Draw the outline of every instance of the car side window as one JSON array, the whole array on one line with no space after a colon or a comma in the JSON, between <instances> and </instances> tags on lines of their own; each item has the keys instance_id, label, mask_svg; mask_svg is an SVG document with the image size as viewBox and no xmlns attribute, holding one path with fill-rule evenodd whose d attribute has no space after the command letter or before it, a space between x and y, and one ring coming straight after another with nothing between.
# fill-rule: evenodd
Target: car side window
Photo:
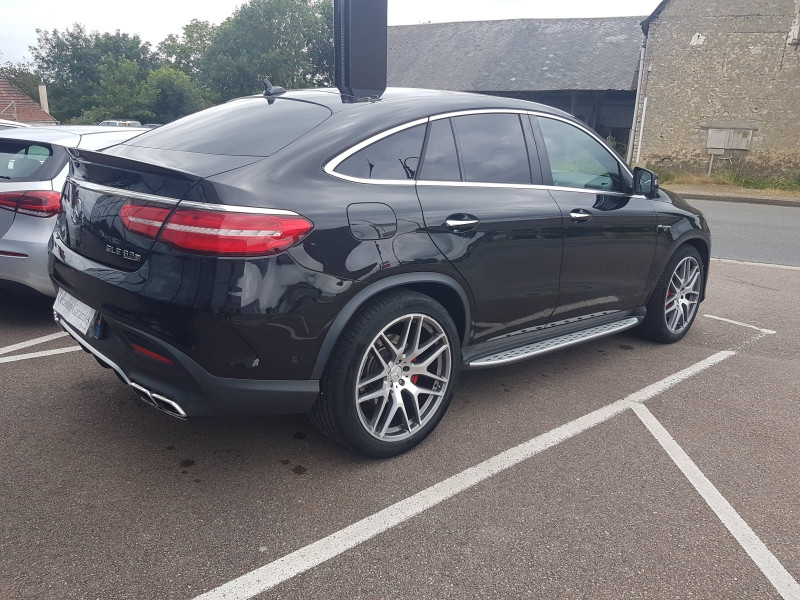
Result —
<instances>
[{"instance_id":1,"label":"car side window","mask_svg":"<svg viewBox=\"0 0 800 600\"><path fill-rule=\"evenodd\" d=\"M420 171L419 179L433 181L461 181L461 176L456 147L451 123L449 119L440 119L431 122L428 136L428 140L422 165Z\"/></svg>"},{"instance_id":2,"label":"car side window","mask_svg":"<svg viewBox=\"0 0 800 600\"><path fill-rule=\"evenodd\" d=\"M519 115L515 114L478 114L456 117L452 119L461 155L464 180L470 182L521 184L531 184L530 166L525 139Z\"/></svg>"},{"instance_id":3,"label":"car side window","mask_svg":"<svg viewBox=\"0 0 800 600\"><path fill-rule=\"evenodd\" d=\"M361 179L384 180L414 180L418 166L424 138L426 125L422 124L403 130L381 139L356 152L336 167L335 171L340 174Z\"/></svg>"},{"instance_id":4,"label":"car side window","mask_svg":"<svg viewBox=\"0 0 800 600\"><path fill-rule=\"evenodd\" d=\"M564 187L620 192L625 192L619 163L605 147L587 133L568 123L550 118L538 117L547 152L554 185Z\"/></svg>"}]
</instances>

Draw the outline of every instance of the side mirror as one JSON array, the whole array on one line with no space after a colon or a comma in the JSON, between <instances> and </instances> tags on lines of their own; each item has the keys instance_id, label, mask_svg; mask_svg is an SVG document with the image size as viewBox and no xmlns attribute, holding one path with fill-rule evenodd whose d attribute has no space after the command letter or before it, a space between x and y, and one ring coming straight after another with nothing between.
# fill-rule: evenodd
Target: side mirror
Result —
<instances>
[{"instance_id":1,"label":"side mirror","mask_svg":"<svg viewBox=\"0 0 800 600\"><path fill-rule=\"evenodd\" d=\"M635 167L633 172L634 178L634 183L633 188L634 194L642 195L648 198L654 198L658 195L659 185L658 175L649 170L638 167Z\"/></svg>"}]
</instances>

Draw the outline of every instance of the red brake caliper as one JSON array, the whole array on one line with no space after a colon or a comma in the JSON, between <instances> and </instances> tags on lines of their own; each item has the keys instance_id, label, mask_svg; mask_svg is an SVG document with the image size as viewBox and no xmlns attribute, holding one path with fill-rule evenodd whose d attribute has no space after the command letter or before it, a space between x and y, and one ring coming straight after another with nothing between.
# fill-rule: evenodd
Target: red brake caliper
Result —
<instances>
[{"instance_id":1,"label":"red brake caliper","mask_svg":"<svg viewBox=\"0 0 800 600\"><path fill-rule=\"evenodd\" d=\"M413 375L410 379L411 383L415 384L416 386L419 375ZM417 359L415 358L413 360L412 358L412 363L418 362L417 361Z\"/></svg>"}]
</instances>

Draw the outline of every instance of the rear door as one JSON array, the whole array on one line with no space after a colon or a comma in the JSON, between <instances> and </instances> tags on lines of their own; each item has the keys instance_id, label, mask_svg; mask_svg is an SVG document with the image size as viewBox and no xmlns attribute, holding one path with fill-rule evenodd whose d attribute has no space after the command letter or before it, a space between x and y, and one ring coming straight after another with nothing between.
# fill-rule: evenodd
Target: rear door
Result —
<instances>
[{"instance_id":1,"label":"rear door","mask_svg":"<svg viewBox=\"0 0 800 600\"><path fill-rule=\"evenodd\" d=\"M423 159L417 179L417 190L428 232L436 245L469 284L473 295L476 325L474 343L513 333L518 333L546 325L556 304L562 249L561 211L547 190L533 186L542 182L528 116L514 112L482 111L431 119Z\"/></svg>"},{"instance_id":2,"label":"rear door","mask_svg":"<svg viewBox=\"0 0 800 600\"><path fill-rule=\"evenodd\" d=\"M650 199L633 195L631 175L612 152L588 131L567 120L554 117L531 117L535 133L542 138L547 152L540 153L545 181L552 186L551 193L564 216L564 250L560 284L561 297L553 315L553 322L614 310L630 309L641 305L645 286L653 260L656 242L656 213Z\"/></svg>"}]
</instances>

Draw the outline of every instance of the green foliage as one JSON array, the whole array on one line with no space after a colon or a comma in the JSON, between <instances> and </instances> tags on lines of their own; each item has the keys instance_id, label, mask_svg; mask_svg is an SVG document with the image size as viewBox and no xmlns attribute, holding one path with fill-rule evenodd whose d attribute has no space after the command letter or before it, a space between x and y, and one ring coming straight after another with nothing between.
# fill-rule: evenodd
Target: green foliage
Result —
<instances>
[{"instance_id":1,"label":"green foliage","mask_svg":"<svg viewBox=\"0 0 800 600\"><path fill-rule=\"evenodd\" d=\"M229 98L261 92L265 76L276 85L291 88L332 85L333 81L333 6L332 0L252 0L243 4L219 26L195 19L184 26L181 35L172 34L158 44L157 53L137 36L119 32L111 33L87 32L84 26L77 23L63 31L37 30L38 42L31 50L35 65L22 66L11 82L22 81L29 88L41 76L47 82L51 113L60 121L96 123L109 118L121 118L164 123ZM0 70L13 68L9 63Z\"/></svg>"},{"instance_id":2,"label":"green foliage","mask_svg":"<svg viewBox=\"0 0 800 600\"><path fill-rule=\"evenodd\" d=\"M205 108L210 105L204 98L201 90L186 73L170 67L163 67L150 72L145 83L144 97L149 101L149 105L155 116L155 122L165 123L182 117Z\"/></svg>"},{"instance_id":3,"label":"green foliage","mask_svg":"<svg viewBox=\"0 0 800 600\"><path fill-rule=\"evenodd\" d=\"M211 44L216 28L207 21L194 19L184 26L182 36L168 35L158 46L158 52L170 66L190 76L195 76L203 70L203 62L205 55Z\"/></svg>"},{"instance_id":4,"label":"green foliage","mask_svg":"<svg viewBox=\"0 0 800 600\"><path fill-rule=\"evenodd\" d=\"M76 24L62 33L56 30L49 32L37 29L38 44L31 48L36 66L50 87L49 95L51 112L58 120L72 120L94 107L97 98L113 93L100 88L114 79L107 73L113 62L128 65L135 62L136 69L129 68L122 78L124 79L135 71L138 82L144 81L149 70L158 66L158 60L147 43L143 43L137 35L130 36L117 30L114 34L94 32L87 34L83 25Z\"/></svg>"},{"instance_id":5,"label":"green foliage","mask_svg":"<svg viewBox=\"0 0 800 600\"><path fill-rule=\"evenodd\" d=\"M39 100L39 93L38 86L41 78L35 72L33 63L23 62L13 63L8 61L0 65L0 75L6 79L12 84L29 97L38 102Z\"/></svg>"},{"instance_id":6,"label":"green foliage","mask_svg":"<svg viewBox=\"0 0 800 600\"><path fill-rule=\"evenodd\" d=\"M752 189L774 189L790 191L800 191L800 174L794 174L772 175L768 176L749 174L735 168L731 168L714 173L712 180L716 183L735 186Z\"/></svg>"},{"instance_id":7,"label":"green foliage","mask_svg":"<svg viewBox=\"0 0 800 600\"><path fill-rule=\"evenodd\" d=\"M303 0L254 0L239 7L234 14L217 28L205 57L204 70L201 76L206 88L220 101L261 91L263 79L268 77L274 84L289 88L299 88L329 84L332 80L331 69L333 64L332 15L332 3L327 1Z\"/></svg>"}]
</instances>

